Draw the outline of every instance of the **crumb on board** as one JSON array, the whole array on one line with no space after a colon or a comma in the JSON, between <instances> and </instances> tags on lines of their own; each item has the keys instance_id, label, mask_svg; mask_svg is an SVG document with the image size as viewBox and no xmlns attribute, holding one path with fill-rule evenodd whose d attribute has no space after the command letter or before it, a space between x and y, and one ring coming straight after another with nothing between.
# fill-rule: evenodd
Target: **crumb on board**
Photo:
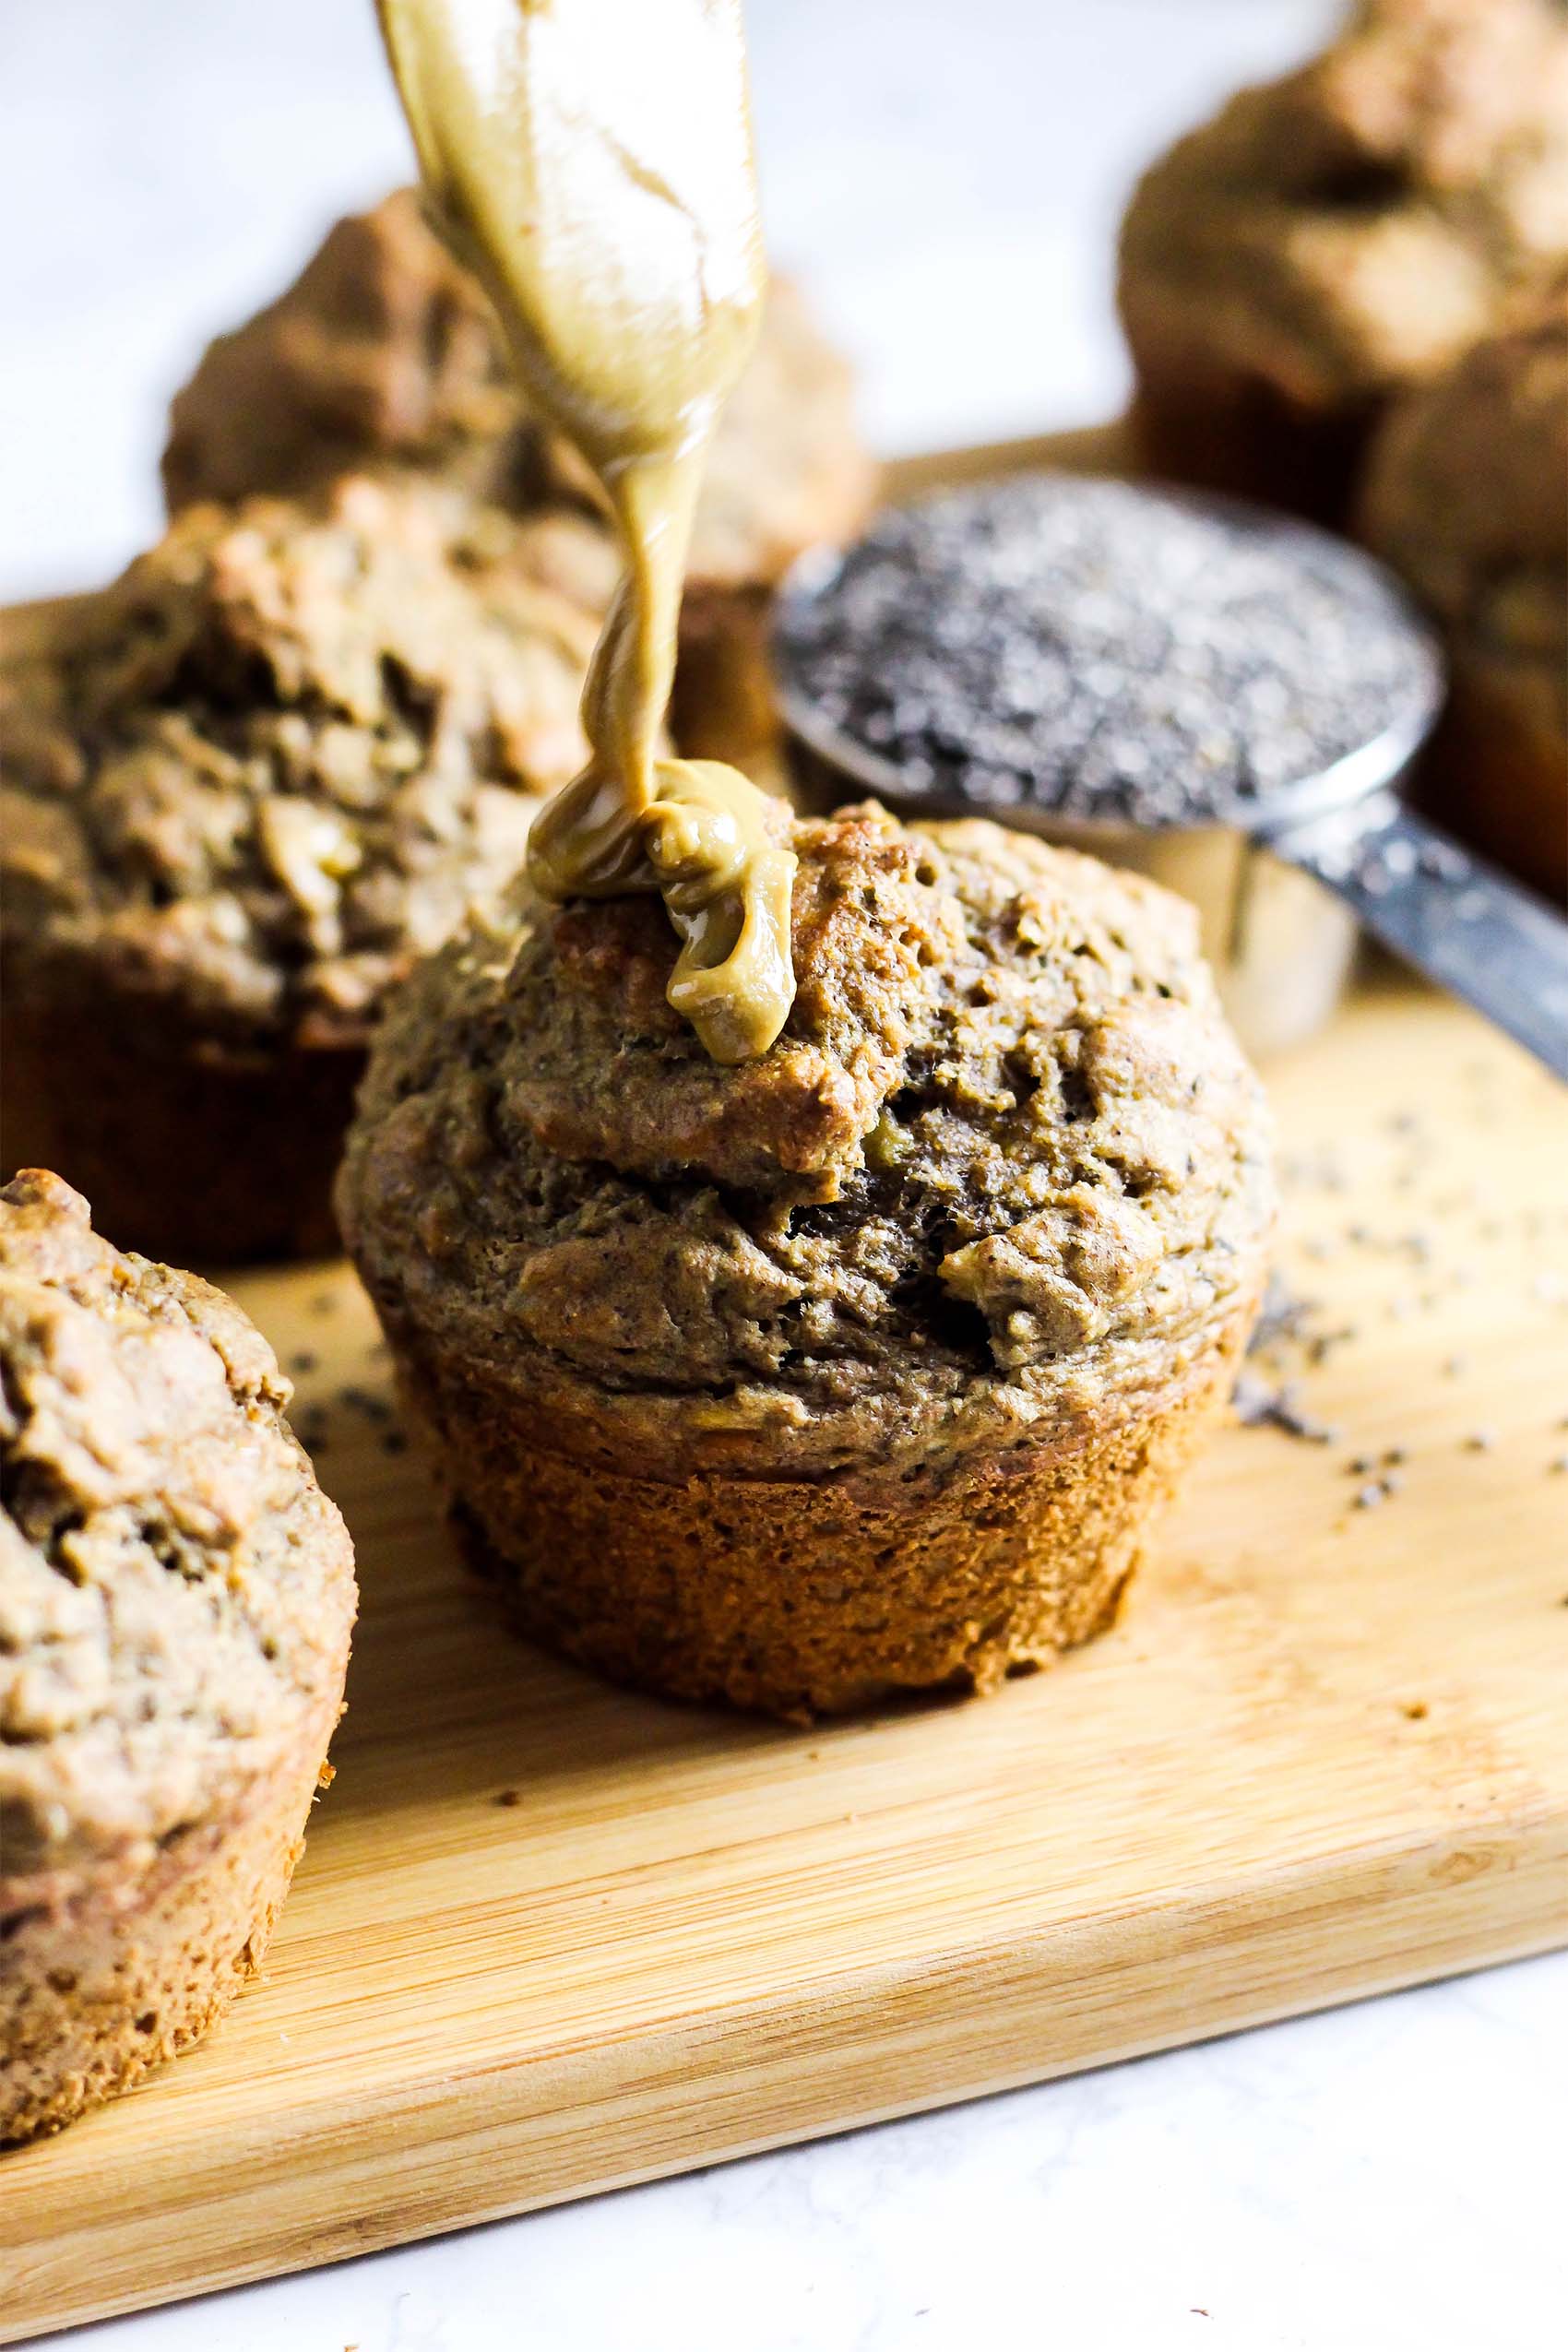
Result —
<instances>
[{"instance_id":1,"label":"crumb on board","mask_svg":"<svg viewBox=\"0 0 1568 2352\"><path fill-rule=\"evenodd\" d=\"M1233 1408L1242 1427L1271 1427L1289 1436L1309 1443L1326 1445L1335 1443L1339 1433L1334 1424L1317 1420L1301 1408L1297 1384L1287 1382L1274 1386L1244 1370L1237 1378L1232 1394Z\"/></svg>"}]
</instances>

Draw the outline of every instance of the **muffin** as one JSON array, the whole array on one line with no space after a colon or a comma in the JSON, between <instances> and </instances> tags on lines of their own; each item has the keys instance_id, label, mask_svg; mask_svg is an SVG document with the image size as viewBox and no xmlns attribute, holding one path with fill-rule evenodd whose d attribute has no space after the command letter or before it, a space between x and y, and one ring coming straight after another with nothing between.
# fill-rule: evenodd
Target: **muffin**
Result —
<instances>
[{"instance_id":1,"label":"muffin","mask_svg":"<svg viewBox=\"0 0 1568 2352\"><path fill-rule=\"evenodd\" d=\"M1360 0L1326 52L1274 83L1243 90L1150 170L1135 193L1123 230L1119 300L1137 375L1134 420L1145 462L1155 471L1270 500L1330 521L1343 517L1370 431L1390 398L1431 379L1492 323L1515 287L1547 272L1568 252L1568 13L1554 0Z\"/></svg>"},{"instance_id":2,"label":"muffin","mask_svg":"<svg viewBox=\"0 0 1568 2352\"><path fill-rule=\"evenodd\" d=\"M1404 577L1444 628L1451 659L1452 697L1422 782L1430 805L1459 832L1560 903L1568 896L1568 276L1566 271L1543 291L1520 300L1498 331L1479 342L1436 381L1396 405L1372 448L1360 518L1360 535Z\"/></svg>"},{"instance_id":3,"label":"muffin","mask_svg":"<svg viewBox=\"0 0 1568 2352\"><path fill-rule=\"evenodd\" d=\"M595 633L600 535L570 518L489 519L486 551L455 558L440 493L348 479L314 504L268 500L192 508L105 593L63 605L49 640L0 672L0 1080L7 1166L51 1164L90 1194L109 1229L150 1254L225 1264L334 1248L329 1192L370 1030L386 986L520 863L534 809L585 756L576 709Z\"/></svg>"},{"instance_id":4,"label":"muffin","mask_svg":"<svg viewBox=\"0 0 1568 2352\"><path fill-rule=\"evenodd\" d=\"M424 226L414 190L402 189L366 214L339 220L291 288L244 327L215 340L173 405L162 474L172 511L202 497L231 499L258 491L296 493L350 469L396 467L435 473L474 499L523 512L561 501L597 512L590 481L568 446L529 412L513 377L498 326L480 288ZM731 757L763 741L773 727L764 650L768 592L798 552L814 541L852 534L874 499L875 471L855 430L849 367L816 329L796 289L776 279L757 353L721 420L710 454L690 556L672 730L683 750Z\"/></svg>"},{"instance_id":5,"label":"muffin","mask_svg":"<svg viewBox=\"0 0 1568 2352\"><path fill-rule=\"evenodd\" d=\"M93 1231L88 1204L54 1175L28 1170L0 1193L0 2141L57 2128L201 2037L258 1966L287 1892L341 1703L355 1594L350 1540L282 1417L291 1391L261 1336L230 1300L197 1278L118 1252Z\"/></svg>"},{"instance_id":6,"label":"muffin","mask_svg":"<svg viewBox=\"0 0 1568 2352\"><path fill-rule=\"evenodd\" d=\"M992 1687L1109 1624L1147 1529L1225 1395L1258 1300L1272 1213L1268 1124L1259 1091L1218 1012L1188 906L1151 884L980 821L907 829L873 806L793 825L795 1003L783 1036L761 1060L718 1067L664 1002L675 946L659 907L643 898L514 911L470 926L400 992L374 1048L339 1191L343 1229L476 1558L500 1580L525 1632L628 1683L794 1716L855 1708L901 1691Z\"/></svg>"}]
</instances>

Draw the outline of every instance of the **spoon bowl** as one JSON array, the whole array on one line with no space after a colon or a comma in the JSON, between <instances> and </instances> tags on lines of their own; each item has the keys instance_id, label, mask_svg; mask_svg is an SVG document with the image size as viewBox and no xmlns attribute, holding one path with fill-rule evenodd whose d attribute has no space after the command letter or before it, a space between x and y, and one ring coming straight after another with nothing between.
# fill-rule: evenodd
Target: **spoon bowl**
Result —
<instances>
[{"instance_id":1,"label":"spoon bowl","mask_svg":"<svg viewBox=\"0 0 1568 2352\"><path fill-rule=\"evenodd\" d=\"M1198 910L1205 951L1238 1035L1260 1057L1292 1047L1320 1028L1340 997L1362 925L1502 1025L1568 1076L1568 923L1408 809L1399 793L1441 711L1446 681L1435 637L1398 582L1370 556L1293 519L1227 497L1122 484L1123 492L1299 547L1332 551L1333 566L1408 646L1408 672L1397 706L1362 740L1323 765L1243 798L1232 792L1193 813L1147 820L1085 812L1081 791L1059 806L1059 778L1047 772L1000 793L886 754L829 713L812 686L809 650L857 549L808 551L780 589L773 647L777 693L791 778L802 805L815 814L870 794L909 821L983 816L1146 874L1187 897Z\"/></svg>"}]
</instances>

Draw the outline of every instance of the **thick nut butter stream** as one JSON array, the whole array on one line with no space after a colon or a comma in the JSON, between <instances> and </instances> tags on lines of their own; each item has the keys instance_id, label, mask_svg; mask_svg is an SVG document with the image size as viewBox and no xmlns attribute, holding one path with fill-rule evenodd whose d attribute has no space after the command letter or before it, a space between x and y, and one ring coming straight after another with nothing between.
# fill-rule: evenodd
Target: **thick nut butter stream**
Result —
<instances>
[{"instance_id":1,"label":"thick nut butter stream","mask_svg":"<svg viewBox=\"0 0 1568 2352\"><path fill-rule=\"evenodd\" d=\"M794 995L789 925L794 858L775 837L776 806L740 773L718 764L659 760L655 754L671 681L684 563L704 455L721 406L749 357L760 320L764 281L739 0L377 0L382 30L418 152L427 208L441 235L487 288L528 393L597 472L620 526L628 564L589 669L582 709L590 763L535 820L529 849L529 878L551 900L658 889L683 944L667 993L717 1062L733 1063L764 1053L781 1030Z\"/></svg>"}]
</instances>

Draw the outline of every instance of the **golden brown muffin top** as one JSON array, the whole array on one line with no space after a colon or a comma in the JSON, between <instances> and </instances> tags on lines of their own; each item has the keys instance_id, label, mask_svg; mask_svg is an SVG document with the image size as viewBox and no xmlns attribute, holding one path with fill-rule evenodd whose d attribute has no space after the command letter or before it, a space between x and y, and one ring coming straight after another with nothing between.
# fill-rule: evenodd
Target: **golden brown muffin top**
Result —
<instances>
[{"instance_id":1,"label":"golden brown muffin top","mask_svg":"<svg viewBox=\"0 0 1568 2352\"><path fill-rule=\"evenodd\" d=\"M198 1278L119 1253L91 1230L89 1206L56 1176L27 1170L0 1190L0 1853L12 1881L124 1852L133 1856L221 1812L287 1755L302 1727L334 1698L353 1612L352 1550L347 1530L282 1418L291 1390L266 1342L231 1300Z\"/></svg>"},{"instance_id":2,"label":"golden brown muffin top","mask_svg":"<svg viewBox=\"0 0 1568 2352\"><path fill-rule=\"evenodd\" d=\"M492 514L463 547L450 545L450 505L438 490L346 479L315 505L264 499L192 508L107 591L64 607L51 645L7 672L0 646L0 864L7 968L19 975L39 963L160 1000L201 1031L326 1043L358 1039L389 980L445 936L473 897L504 885L520 863L539 799L568 778L586 755L576 711L606 574L598 533L560 513L520 524Z\"/></svg>"},{"instance_id":3,"label":"golden brown muffin top","mask_svg":"<svg viewBox=\"0 0 1568 2352\"><path fill-rule=\"evenodd\" d=\"M1476 344L1436 381L1396 404L1372 447L1362 502L1360 534L1407 578L1420 597L1475 654L1540 665L1550 676L1561 727L1568 732L1568 275L1566 270L1544 289L1518 298L1496 332Z\"/></svg>"},{"instance_id":4,"label":"golden brown muffin top","mask_svg":"<svg viewBox=\"0 0 1568 2352\"><path fill-rule=\"evenodd\" d=\"M339 1198L349 1243L395 1337L513 1388L569 1451L810 1472L1048 1422L1066 1432L1167 1381L1255 1287L1271 1212L1268 1126L1259 1090L1219 1013L1189 907L1148 883L981 822L908 829L873 807L793 825L796 1003L780 1040L757 1063L720 1069L663 1004L672 946L654 909L628 900L472 926L401 992L374 1054Z\"/></svg>"},{"instance_id":5,"label":"golden brown muffin top","mask_svg":"<svg viewBox=\"0 0 1568 2352\"><path fill-rule=\"evenodd\" d=\"M1557 0L1360 0L1326 52L1275 82L1243 90L1151 169L1136 192L1123 229L1120 298L1135 345L1219 357L1313 407L1353 401L1426 376L1488 326L1510 291L1568 255L1568 14Z\"/></svg>"},{"instance_id":6,"label":"golden brown muffin top","mask_svg":"<svg viewBox=\"0 0 1568 2352\"><path fill-rule=\"evenodd\" d=\"M591 503L591 483L568 446L531 417L512 376L500 330L482 291L423 223L415 190L400 189L366 214L339 220L292 286L254 319L215 340L173 404L162 472L172 510L201 498L307 490L345 470L393 466L435 472L475 496L519 511L561 496ZM852 532L870 510L875 473L854 428L849 369L819 332L793 286L775 280L755 356L721 420L709 457L687 571L694 584L727 587L772 582L806 544Z\"/></svg>"}]
</instances>

